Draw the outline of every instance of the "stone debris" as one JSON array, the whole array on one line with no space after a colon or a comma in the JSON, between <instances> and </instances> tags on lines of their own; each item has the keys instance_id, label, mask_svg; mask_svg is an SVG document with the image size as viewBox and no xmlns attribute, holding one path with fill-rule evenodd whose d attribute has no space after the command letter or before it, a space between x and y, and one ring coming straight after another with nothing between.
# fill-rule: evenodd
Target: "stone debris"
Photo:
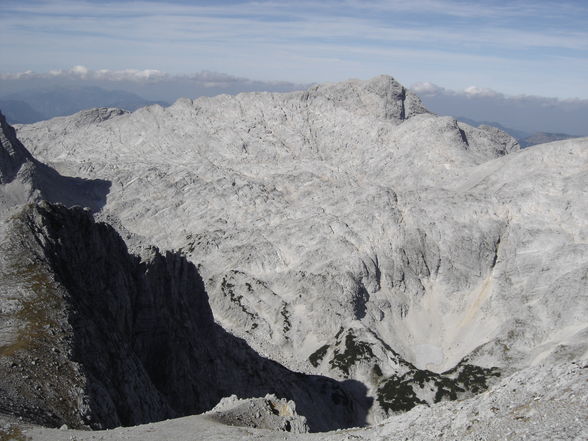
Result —
<instances>
[{"instance_id":1,"label":"stone debris","mask_svg":"<svg viewBox=\"0 0 588 441\"><path fill-rule=\"evenodd\" d=\"M274 394L269 394L262 398L256 398L240 399L235 395L223 398L212 410L204 414L224 424L235 426L241 426L287 432L296 433L307 433L309 429L305 418L296 413L295 402L277 398Z\"/></svg>"}]
</instances>

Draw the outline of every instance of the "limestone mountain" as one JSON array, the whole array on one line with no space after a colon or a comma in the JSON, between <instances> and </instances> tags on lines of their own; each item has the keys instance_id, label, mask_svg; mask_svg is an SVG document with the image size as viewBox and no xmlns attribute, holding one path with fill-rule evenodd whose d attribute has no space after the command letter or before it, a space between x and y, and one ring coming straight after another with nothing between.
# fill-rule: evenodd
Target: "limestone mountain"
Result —
<instances>
[{"instance_id":1,"label":"limestone mountain","mask_svg":"<svg viewBox=\"0 0 588 441\"><path fill-rule=\"evenodd\" d=\"M373 402L369 417L370 423L420 404L463 397L482 390L503 376L538 363L572 360L586 356L588 328L586 299L588 260L586 185L587 139L571 140L521 151L515 139L496 128L472 126L427 112L417 97L390 77L382 76L371 80L319 85L302 92L244 94L180 100L168 108L150 106L131 113L108 109L96 109L19 128L18 136L36 156L65 175L111 182L107 198L97 217L112 222L131 247L149 242L164 250L177 250L199 268L216 320L263 355L294 370L364 383Z\"/></svg>"}]
</instances>

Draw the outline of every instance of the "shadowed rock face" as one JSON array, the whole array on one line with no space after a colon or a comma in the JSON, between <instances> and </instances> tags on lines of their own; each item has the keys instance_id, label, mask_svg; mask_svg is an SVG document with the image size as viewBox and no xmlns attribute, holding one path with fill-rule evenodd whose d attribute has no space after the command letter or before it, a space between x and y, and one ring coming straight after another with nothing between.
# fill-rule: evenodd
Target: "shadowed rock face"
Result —
<instances>
[{"instance_id":1,"label":"shadowed rock face","mask_svg":"<svg viewBox=\"0 0 588 441\"><path fill-rule=\"evenodd\" d=\"M0 382L0 410L44 424L99 428L132 425L210 410L222 397L234 394L244 397L262 396L269 392L297 401L299 413L306 416L310 429L315 431L360 425L365 421L366 403L359 402L344 386L328 378L297 374L259 356L244 342L223 331L214 321L202 281L195 267L180 255L168 252L163 255L155 248L146 248L140 257L128 254L125 243L109 225L94 223L90 213L79 208L71 209L42 202L37 205L28 205L13 219L7 239L2 245L2 322L8 324L12 332L2 332L2 378Z\"/></svg>"}]
</instances>

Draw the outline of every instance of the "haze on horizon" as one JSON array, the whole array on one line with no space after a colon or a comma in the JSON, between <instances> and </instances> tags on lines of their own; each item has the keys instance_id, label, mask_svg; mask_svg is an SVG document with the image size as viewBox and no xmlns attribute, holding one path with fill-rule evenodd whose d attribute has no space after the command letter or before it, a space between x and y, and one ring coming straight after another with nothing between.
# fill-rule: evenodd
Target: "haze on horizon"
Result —
<instances>
[{"instance_id":1,"label":"haze on horizon","mask_svg":"<svg viewBox=\"0 0 588 441\"><path fill-rule=\"evenodd\" d=\"M157 0L129 1L3 0L0 10L0 50L4 57L0 74L0 98L19 90L67 84L95 85L134 92L147 99L171 102L181 95L191 97L256 90L283 91L303 88L312 82L330 82L388 74L420 94L433 111L501 123L532 131L545 126L545 130L587 135L584 122L588 119L588 33L585 28L588 17L588 4L580 0L552 1L500 1L423 0L412 2L393 0L339 0L287 2L260 0L221 0L217 1ZM526 113L530 122L511 120ZM541 110L531 117L528 110L533 106ZM554 121L558 113L562 122Z\"/></svg>"}]
</instances>

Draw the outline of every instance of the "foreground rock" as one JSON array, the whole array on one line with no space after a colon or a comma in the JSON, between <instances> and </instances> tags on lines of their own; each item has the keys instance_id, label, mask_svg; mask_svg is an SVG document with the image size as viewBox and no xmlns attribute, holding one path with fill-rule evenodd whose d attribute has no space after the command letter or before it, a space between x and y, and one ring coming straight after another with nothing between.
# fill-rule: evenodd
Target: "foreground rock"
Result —
<instances>
[{"instance_id":1,"label":"foreground rock","mask_svg":"<svg viewBox=\"0 0 588 441\"><path fill-rule=\"evenodd\" d=\"M297 414L296 409L296 404L292 401L277 398L275 395L267 395L262 398L239 399L234 394L233 396L224 398L210 411L205 414L211 418L224 424L232 426L239 426L297 433L305 433L309 431L305 418Z\"/></svg>"},{"instance_id":2,"label":"foreground rock","mask_svg":"<svg viewBox=\"0 0 588 441\"><path fill-rule=\"evenodd\" d=\"M222 397L233 393L253 397L271 392L295 401L313 431L361 425L366 411L344 386L328 378L298 374L259 356L244 342L227 333L214 322L204 287L195 267L181 256L171 253L161 254L156 248L146 248L140 256L130 255L118 234L107 224L95 224L90 213L80 208L71 209L42 202L26 206L12 217L0 246L0 309L2 321L0 355L0 411L51 426L102 428L132 425L210 410Z\"/></svg>"},{"instance_id":3,"label":"foreground rock","mask_svg":"<svg viewBox=\"0 0 588 441\"><path fill-rule=\"evenodd\" d=\"M170 441L219 441L249 439L310 441L314 440L341 441L345 440L394 441L414 440L421 441L442 440L487 441L512 440L585 440L588 435L588 411L585 404L588 400L588 367L585 363L569 362L552 365L544 365L523 369L511 377L503 379L493 390L464 401L441 403L430 407L419 406L405 414L393 417L374 427L317 434L293 434L249 428L227 426L204 416L194 416L130 428L119 428L110 431L90 432L52 430L5 421L5 432L18 433L34 441L54 441L73 438L79 441L98 439L104 440L157 441L164 439Z\"/></svg>"}]
</instances>

